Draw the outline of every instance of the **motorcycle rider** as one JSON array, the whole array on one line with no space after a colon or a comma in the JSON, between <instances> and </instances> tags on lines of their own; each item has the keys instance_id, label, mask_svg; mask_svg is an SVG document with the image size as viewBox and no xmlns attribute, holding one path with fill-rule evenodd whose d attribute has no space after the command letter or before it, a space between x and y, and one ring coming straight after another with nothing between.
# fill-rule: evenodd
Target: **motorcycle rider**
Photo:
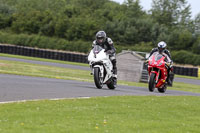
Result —
<instances>
[{"instance_id":1,"label":"motorcycle rider","mask_svg":"<svg viewBox=\"0 0 200 133\"><path fill-rule=\"evenodd\" d=\"M117 73L116 58L116 50L113 44L113 42L111 38L107 37L105 31L98 31L96 34L96 40L93 41L92 48L94 45L98 45L105 49L105 51L108 55L109 53L109 57L113 65L113 73L115 78L117 78Z\"/></svg>"},{"instance_id":2,"label":"motorcycle rider","mask_svg":"<svg viewBox=\"0 0 200 133\"><path fill-rule=\"evenodd\" d=\"M169 76L169 72L172 71L172 67L173 61L172 61L170 52L166 49L167 44L163 41L162 41L158 43L158 47L157 48L153 48L151 52L150 53L149 57L148 58L155 52L158 52L162 54L163 53L167 54L171 61L169 63L171 64L169 65L167 71L168 69L168 76L166 81L171 85L171 83L172 81L168 79L170 79Z\"/></svg>"},{"instance_id":3,"label":"motorcycle rider","mask_svg":"<svg viewBox=\"0 0 200 133\"><path fill-rule=\"evenodd\" d=\"M151 52L150 53L149 57L155 52L163 53L167 54L170 59L171 59L171 55L169 51L169 50L166 49L167 44L163 41L162 41L158 43L158 47L157 48L153 48Z\"/></svg>"}]
</instances>

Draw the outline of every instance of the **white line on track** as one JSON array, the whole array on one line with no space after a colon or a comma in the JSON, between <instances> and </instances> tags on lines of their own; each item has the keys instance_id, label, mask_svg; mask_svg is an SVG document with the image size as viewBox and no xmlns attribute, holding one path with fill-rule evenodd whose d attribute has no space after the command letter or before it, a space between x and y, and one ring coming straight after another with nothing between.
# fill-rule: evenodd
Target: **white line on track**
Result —
<instances>
[{"instance_id":1,"label":"white line on track","mask_svg":"<svg viewBox=\"0 0 200 133\"><path fill-rule=\"evenodd\" d=\"M13 103L20 103L32 101L36 101L49 100L53 101L60 100L73 99L88 99L92 97L73 97L71 98L60 98L46 99L40 99L26 100L22 100L14 101L10 101L0 102L0 104L4 104Z\"/></svg>"}]
</instances>

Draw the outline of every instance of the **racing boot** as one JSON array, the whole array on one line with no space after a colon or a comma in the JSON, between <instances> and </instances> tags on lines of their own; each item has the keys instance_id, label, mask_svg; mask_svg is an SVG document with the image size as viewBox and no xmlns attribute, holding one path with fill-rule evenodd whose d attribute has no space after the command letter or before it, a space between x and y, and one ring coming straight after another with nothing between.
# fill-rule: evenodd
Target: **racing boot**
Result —
<instances>
[{"instance_id":1,"label":"racing boot","mask_svg":"<svg viewBox=\"0 0 200 133\"><path fill-rule=\"evenodd\" d=\"M117 79L117 70L116 63L116 59L112 61L113 67L113 72L114 76L113 77Z\"/></svg>"},{"instance_id":2,"label":"racing boot","mask_svg":"<svg viewBox=\"0 0 200 133\"><path fill-rule=\"evenodd\" d=\"M113 70L114 78L118 79L117 78L117 68L115 67L113 67Z\"/></svg>"},{"instance_id":3,"label":"racing boot","mask_svg":"<svg viewBox=\"0 0 200 133\"><path fill-rule=\"evenodd\" d=\"M169 68L168 70L168 75L166 81L168 86L172 86L172 82L170 78L170 73L171 75Z\"/></svg>"},{"instance_id":4,"label":"racing boot","mask_svg":"<svg viewBox=\"0 0 200 133\"><path fill-rule=\"evenodd\" d=\"M169 74L166 80L167 81L167 85L171 86L172 83L169 77L170 77Z\"/></svg>"}]
</instances>

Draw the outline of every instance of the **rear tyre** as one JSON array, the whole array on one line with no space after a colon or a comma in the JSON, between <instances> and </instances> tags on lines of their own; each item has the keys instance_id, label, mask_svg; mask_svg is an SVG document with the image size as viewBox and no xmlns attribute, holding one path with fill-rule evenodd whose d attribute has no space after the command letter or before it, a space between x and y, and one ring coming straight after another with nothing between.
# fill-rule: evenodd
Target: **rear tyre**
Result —
<instances>
[{"instance_id":1,"label":"rear tyre","mask_svg":"<svg viewBox=\"0 0 200 133\"><path fill-rule=\"evenodd\" d=\"M107 85L108 88L113 90L114 89L116 88L117 83L117 79L113 78L111 80Z\"/></svg>"},{"instance_id":2,"label":"rear tyre","mask_svg":"<svg viewBox=\"0 0 200 133\"><path fill-rule=\"evenodd\" d=\"M155 73L151 73L149 83L149 91L152 92L154 91L155 87Z\"/></svg>"},{"instance_id":3,"label":"rear tyre","mask_svg":"<svg viewBox=\"0 0 200 133\"><path fill-rule=\"evenodd\" d=\"M158 88L158 90L161 94L162 93L166 92L167 86L165 84L162 88Z\"/></svg>"},{"instance_id":4,"label":"rear tyre","mask_svg":"<svg viewBox=\"0 0 200 133\"><path fill-rule=\"evenodd\" d=\"M101 78L101 76L100 69L96 67L94 69L94 81L97 88L100 89L103 87L103 78Z\"/></svg>"}]
</instances>

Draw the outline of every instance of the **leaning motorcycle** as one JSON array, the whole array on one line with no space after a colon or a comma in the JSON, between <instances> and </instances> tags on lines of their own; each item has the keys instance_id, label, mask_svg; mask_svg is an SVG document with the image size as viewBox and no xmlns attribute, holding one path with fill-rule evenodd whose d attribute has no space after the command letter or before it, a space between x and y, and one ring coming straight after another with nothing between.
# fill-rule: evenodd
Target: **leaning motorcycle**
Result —
<instances>
[{"instance_id":1,"label":"leaning motorcycle","mask_svg":"<svg viewBox=\"0 0 200 133\"><path fill-rule=\"evenodd\" d=\"M104 49L100 46L96 44L90 52L88 58L89 64L91 69L91 73L94 77L94 81L97 88L101 89L105 83L109 89L114 89L116 88L117 80L114 76L113 71L113 67L112 63L109 58L109 56L110 55L106 54L105 49Z\"/></svg>"},{"instance_id":2,"label":"leaning motorcycle","mask_svg":"<svg viewBox=\"0 0 200 133\"><path fill-rule=\"evenodd\" d=\"M160 54L159 52L154 52L156 53L152 54L148 61L148 66L149 82L149 91L152 92L153 92L155 88L157 88L159 92L163 93L165 92L167 88L167 84L166 80L168 75L167 68L168 68L170 64L169 61L170 63L170 58L165 54L164 53Z\"/></svg>"}]
</instances>

